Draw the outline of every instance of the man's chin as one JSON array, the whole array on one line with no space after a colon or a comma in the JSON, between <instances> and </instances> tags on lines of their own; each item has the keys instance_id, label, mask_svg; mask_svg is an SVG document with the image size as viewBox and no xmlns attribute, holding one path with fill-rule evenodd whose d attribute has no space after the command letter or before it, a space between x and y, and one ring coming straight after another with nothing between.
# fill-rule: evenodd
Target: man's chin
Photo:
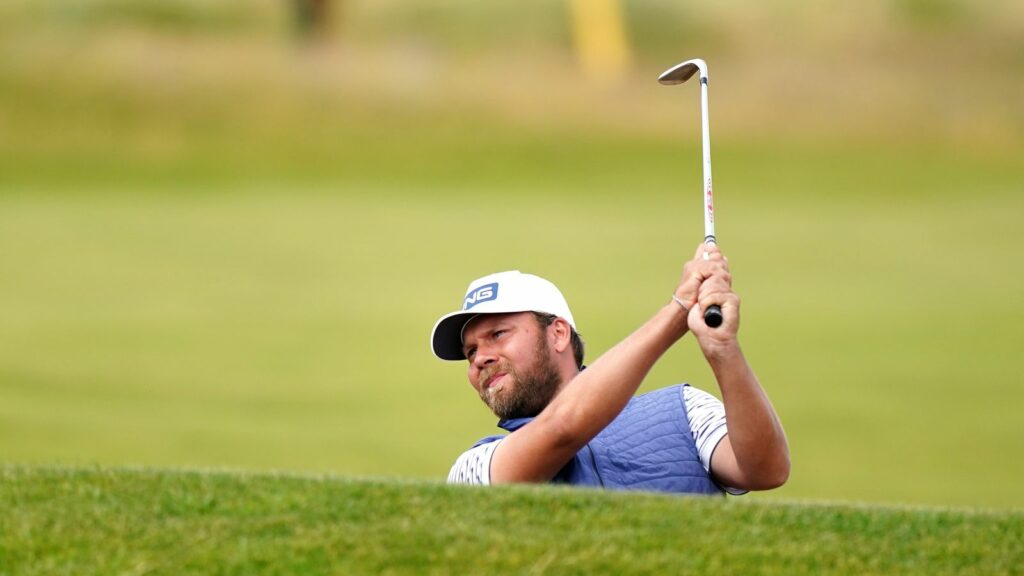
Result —
<instances>
[{"instance_id":1,"label":"man's chin","mask_svg":"<svg viewBox=\"0 0 1024 576\"><path fill-rule=\"evenodd\" d=\"M541 411L540 409L530 409L519 406L519 407L502 406L489 403L488 406L497 417L503 420L508 420L522 418L536 417Z\"/></svg>"}]
</instances>

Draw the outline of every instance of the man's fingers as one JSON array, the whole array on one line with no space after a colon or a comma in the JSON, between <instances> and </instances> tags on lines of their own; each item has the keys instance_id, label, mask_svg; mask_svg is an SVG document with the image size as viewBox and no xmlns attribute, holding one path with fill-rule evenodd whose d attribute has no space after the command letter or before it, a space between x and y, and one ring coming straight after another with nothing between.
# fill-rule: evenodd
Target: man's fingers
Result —
<instances>
[{"instance_id":1,"label":"man's fingers","mask_svg":"<svg viewBox=\"0 0 1024 576\"><path fill-rule=\"evenodd\" d=\"M713 279L718 279L722 281L727 285L731 286L732 282L732 276L724 260L712 260L705 262L698 262L693 270L701 279L703 283Z\"/></svg>"},{"instance_id":2,"label":"man's fingers","mask_svg":"<svg viewBox=\"0 0 1024 576\"><path fill-rule=\"evenodd\" d=\"M698 295L708 290L729 291L731 286L732 278L728 268L728 262L717 245L701 243L697 248L694 255L694 259L686 263L683 270L683 276L674 294L692 308L698 301Z\"/></svg>"},{"instance_id":3,"label":"man's fingers","mask_svg":"<svg viewBox=\"0 0 1024 576\"><path fill-rule=\"evenodd\" d=\"M712 274L701 282L698 292L698 301L703 308L713 304L722 305L725 298L733 294L731 286L732 282L732 276L722 268L714 269Z\"/></svg>"},{"instance_id":4,"label":"man's fingers","mask_svg":"<svg viewBox=\"0 0 1024 576\"><path fill-rule=\"evenodd\" d=\"M696 250L694 259L688 262L684 268L684 277L680 287L686 285L688 295L690 290L694 290L694 300L687 319L690 328L705 345L704 338L719 341L723 339L735 338L739 320L739 298L732 290L732 278L727 259L716 244L700 244ZM712 306L719 306L726 321L721 327L712 329L706 325L703 314ZM696 279L696 287L692 282Z\"/></svg>"},{"instance_id":5,"label":"man's fingers","mask_svg":"<svg viewBox=\"0 0 1024 576\"><path fill-rule=\"evenodd\" d=\"M702 244L698 249L697 256L705 260L721 259L721 249L715 244Z\"/></svg>"}]
</instances>

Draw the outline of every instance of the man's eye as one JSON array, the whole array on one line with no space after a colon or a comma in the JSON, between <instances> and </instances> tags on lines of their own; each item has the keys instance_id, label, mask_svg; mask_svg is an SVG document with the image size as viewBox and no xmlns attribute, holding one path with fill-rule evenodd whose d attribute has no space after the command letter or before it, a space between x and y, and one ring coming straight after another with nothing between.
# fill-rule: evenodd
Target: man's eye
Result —
<instances>
[{"instance_id":1,"label":"man's eye","mask_svg":"<svg viewBox=\"0 0 1024 576\"><path fill-rule=\"evenodd\" d=\"M493 333L493 337L497 339L501 337L507 333L507 331L505 330L498 330Z\"/></svg>"},{"instance_id":2,"label":"man's eye","mask_svg":"<svg viewBox=\"0 0 1024 576\"><path fill-rule=\"evenodd\" d=\"M466 355L466 356L468 360L472 360L475 355L476 349L477 348L471 348L467 350Z\"/></svg>"}]
</instances>

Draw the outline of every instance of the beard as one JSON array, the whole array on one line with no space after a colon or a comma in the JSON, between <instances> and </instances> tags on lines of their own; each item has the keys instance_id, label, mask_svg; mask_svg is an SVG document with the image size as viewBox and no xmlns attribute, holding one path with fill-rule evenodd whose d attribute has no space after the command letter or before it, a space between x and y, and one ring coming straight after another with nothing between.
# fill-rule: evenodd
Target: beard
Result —
<instances>
[{"instance_id":1,"label":"beard","mask_svg":"<svg viewBox=\"0 0 1024 576\"><path fill-rule=\"evenodd\" d=\"M561 379L542 331L537 342L533 364L520 371L515 369L507 361L502 361L481 372L479 382L485 382L493 374L501 372L507 373L506 382L496 388L480 389L479 396L500 419L524 418L537 416L555 396L561 383Z\"/></svg>"}]
</instances>

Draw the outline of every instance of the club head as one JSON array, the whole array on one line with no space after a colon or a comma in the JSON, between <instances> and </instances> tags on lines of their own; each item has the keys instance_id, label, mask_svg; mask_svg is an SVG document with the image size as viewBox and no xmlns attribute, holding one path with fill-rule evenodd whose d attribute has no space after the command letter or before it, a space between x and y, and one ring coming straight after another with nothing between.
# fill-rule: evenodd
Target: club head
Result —
<instances>
[{"instance_id":1,"label":"club head","mask_svg":"<svg viewBox=\"0 0 1024 576\"><path fill-rule=\"evenodd\" d=\"M695 73L699 72L699 77L701 81L706 83L708 78L707 65L702 59L693 59L681 63L663 72L658 78L659 83L666 85L671 85L682 84L691 78Z\"/></svg>"}]
</instances>

